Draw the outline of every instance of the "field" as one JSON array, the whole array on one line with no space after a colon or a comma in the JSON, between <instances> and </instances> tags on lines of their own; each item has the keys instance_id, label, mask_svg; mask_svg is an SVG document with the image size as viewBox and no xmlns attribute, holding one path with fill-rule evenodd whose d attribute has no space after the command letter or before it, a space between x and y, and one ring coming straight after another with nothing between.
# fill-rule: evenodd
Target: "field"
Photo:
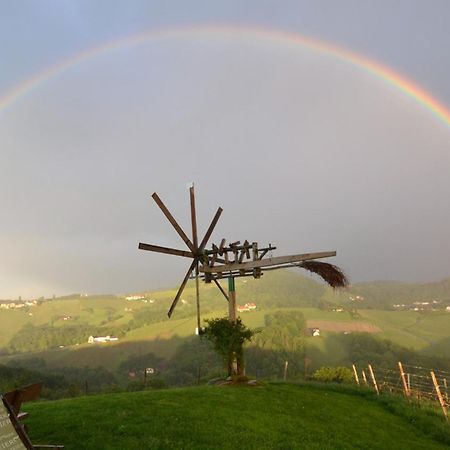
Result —
<instances>
[{"instance_id":1,"label":"field","mask_svg":"<svg viewBox=\"0 0 450 450\"><path fill-rule=\"evenodd\" d=\"M309 385L270 384L259 387L234 388L211 386L86 397L27 405L30 434L34 443L64 443L66 450L98 450L100 441L102 450L115 449L215 449L294 449L298 448L321 449L384 449L392 447L410 449L445 449L450 441L449 427L434 413L418 410L411 412L411 408L399 401L374 399L372 395L359 395L355 392Z\"/></svg>"},{"instance_id":2,"label":"field","mask_svg":"<svg viewBox=\"0 0 450 450\"><path fill-rule=\"evenodd\" d=\"M406 302L406 293L410 293L412 300L426 298L426 287L433 296L445 300L449 296L447 283L420 286L415 289L408 285L394 283L361 285L352 287L349 291L333 291L311 279L288 271L267 274L260 280L237 280L238 303L253 302L257 303L257 310L239 314L244 323L251 328L264 327L265 316L280 310L302 312L310 328L321 328L321 337L307 339L308 349L316 364L332 364L346 357L335 338L346 332L362 331L372 333L378 339L388 339L397 344L429 355L450 358L450 313L445 311L401 311L367 308L355 308L362 303L349 302L349 298L356 292L369 298L388 297L393 303L397 297ZM98 345L87 345L87 336L71 345L58 345L35 352L0 356L0 363L35 356L44 359L49 367L83 366L94 367L100 365L113 371L126 358L151 352L166 359L172 357L183 340L194 335L196 325L195 312L195 290L190 282L172 319L167 320L166 313L176 290L156 291L142 293L146 301L127 301L124 297L111 295L103 296L75 296L47 301L37 307L31 307L20 310L0 310L0 347L6 347L27 326L45 326L63 331L69 327L84 326L87 331L106 327L118 330L129 329L117 342ZM226 301L213 285L202 285L202 319L224 316L227 311ZM141 315L147 315L151 323L136 323ZM344 312L333 312L334 306L343 306ZM70 316L70 321L61 320L65 316ZM127 328L133 320L136 325Z\"/></svg>"}]
</instances>

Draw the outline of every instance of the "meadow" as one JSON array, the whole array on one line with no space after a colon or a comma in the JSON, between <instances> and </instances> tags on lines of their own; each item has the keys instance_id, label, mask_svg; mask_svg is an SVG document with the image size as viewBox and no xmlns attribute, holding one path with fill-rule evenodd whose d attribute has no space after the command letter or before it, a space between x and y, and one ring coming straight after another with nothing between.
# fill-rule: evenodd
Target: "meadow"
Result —
<instances>
[{"instance_id":1,"label":"meadow","mask_svg":"<svg viewBox=\"0 0 450 450\"><path fill-rule=\"evenodd\" d=\"M319 385L265 384L258 387L226 387L210 386L83 397L49 402L41 402L27 405L30 434L34 443L64 443L66 450L85 449L98 450L100 441L102 449L223 449L285 449L289 448L332 449L383 449L392 447L414 449L445 449L450 443L450 430L440 417L431 410L412 409L397 398L376 399L371 392L358 392L354 389L332 388Z\"/></svg>"}]
</instances>

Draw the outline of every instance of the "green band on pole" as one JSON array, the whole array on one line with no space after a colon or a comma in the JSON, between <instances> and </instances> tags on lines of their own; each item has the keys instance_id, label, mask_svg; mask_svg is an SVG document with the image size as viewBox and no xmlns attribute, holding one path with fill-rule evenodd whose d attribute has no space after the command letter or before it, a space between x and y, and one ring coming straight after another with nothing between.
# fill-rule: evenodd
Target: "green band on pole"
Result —
<instances>
[{"instance_id":1,"label":"green band on pole","mask_svg":"<svg viewBox=\"0 0 450 450\"><path fill-rule=\"evenodd\" d=\"M235 290L235 284L234 277L228 277L228 288L229 292L234 292Z\"/></svg>"}]
</instances>

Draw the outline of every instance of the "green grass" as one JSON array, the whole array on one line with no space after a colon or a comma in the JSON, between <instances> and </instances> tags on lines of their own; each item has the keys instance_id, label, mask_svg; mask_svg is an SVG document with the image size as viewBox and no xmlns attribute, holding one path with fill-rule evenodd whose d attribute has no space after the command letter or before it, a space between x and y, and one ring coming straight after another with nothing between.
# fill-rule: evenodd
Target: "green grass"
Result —
<instances>
[{"instance_id":1,"label":"green grass","mask_svg":"<svg viewBox=\"0 0 450 450\"><path fill-rule=\"evenodd\" d=\"M421 412L410 415L402 413L406 405L400 407L374 400L371 395L367 397L338 389L328 389L311 385L270 384L262 387L232 388L215 386L94 396L27 405L30 434L34 443L63 443L67 450L90 449L134 449L294 449L298 448L319 449L448 449L444 442L450 442L450 435L439 417L432 414L429 419L421 422ZM433 432L442 442L432 439Z\"/></svg>"}]
</instances>

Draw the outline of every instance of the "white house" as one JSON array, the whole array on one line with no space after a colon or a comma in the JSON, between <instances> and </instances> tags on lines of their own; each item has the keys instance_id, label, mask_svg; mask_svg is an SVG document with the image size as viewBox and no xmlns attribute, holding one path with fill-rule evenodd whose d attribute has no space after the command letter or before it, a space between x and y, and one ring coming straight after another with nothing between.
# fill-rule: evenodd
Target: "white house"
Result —
<instances>
[{"instance_id":1,"label":"white house","mask_svg":"<svg viewBox=\"0 0 450 450\"><path fill-rule=\"evenodd\" d=\"M118 341L118 338L114 336L108 336L91 336L88 338L88 342L89 344L98 343L105 343L113 341Z\"/></svg>"}]
</instances>

